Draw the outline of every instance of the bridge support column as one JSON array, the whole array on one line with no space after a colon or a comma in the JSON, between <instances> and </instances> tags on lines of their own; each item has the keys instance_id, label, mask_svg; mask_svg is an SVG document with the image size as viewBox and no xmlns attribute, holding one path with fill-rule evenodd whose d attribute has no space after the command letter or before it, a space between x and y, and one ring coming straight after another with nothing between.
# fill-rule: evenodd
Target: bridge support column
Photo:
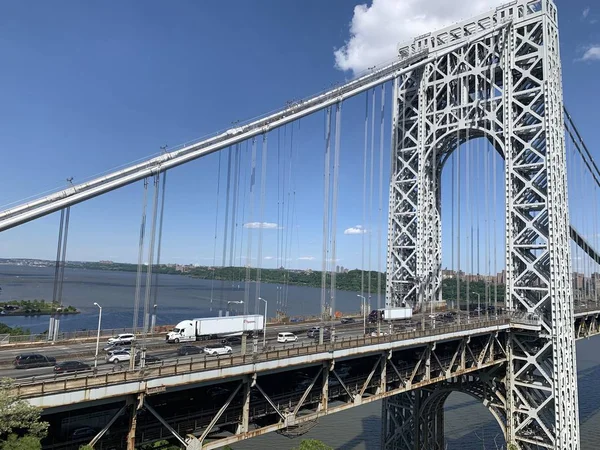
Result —
<instances>
[{"instance_id":1,"label":"bridge support column","mask_svg":"<svg viewBox=\"0 0 600 450\"><path fill-rule=\"evenodd\" d=\"M329 376L331 368L329 362L325 362L323 367L322 374L322 388L321 401L319 407L319 411L323 411L327 410L328 406L328 386Z\"/></svg>"},{"instance_id":2,"label":"bridge support column","mask_svg":"<svg viewBox=\"0 0 600 450\"><path fill-rule=\"evenodd\" d=\"M130 412L129 431L127 437L127 450L135 450L135 440L137 425L137 414L139 409L143 406L144 400L144 393L140 393L137 397L137 402L134 401Z\"/></svg>"},{"instance_id":3,"label":"bridge support column","mask_svg":"<svg viewBox=\"0 0 600 450\"><path fill-rule=\"evenodd\" d=\"M241 421L236 434L246 433L249 429L249 420L250 404L250 400L252 381L248 378L246 378L243 383L243 388L242 412Z\"/></svg>"}]
</instances>

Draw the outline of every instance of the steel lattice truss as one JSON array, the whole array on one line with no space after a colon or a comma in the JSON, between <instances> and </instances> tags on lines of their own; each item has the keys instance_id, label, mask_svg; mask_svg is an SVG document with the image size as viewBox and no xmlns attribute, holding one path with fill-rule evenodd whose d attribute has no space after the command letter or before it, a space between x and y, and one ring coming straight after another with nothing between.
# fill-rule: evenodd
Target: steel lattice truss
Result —
<instances>
[{"instance_id":1,"label":"steel lattice truss","mask_svg":"<svg viewBox=\"0 0 600 450\"><path fill-rule=\"evenodd\" d=\"M441 218L440 189L441 171L451 152L470 139L485 136L505 160L507 301L509 308L540 319L541 331L535 334L512 334L509 343L510 361L507 368L506 439L519 448L579 449L578 413L573 306L570 281L569 222L567 195L561 70L556 8L551 0L526 1L520 0L456 26L417 38L409 47L400 47L400 53L439 49L462 40L466 45L396 79L389 224L387 306L415 305L438 300L441 295ZM475 34L505 21L506 28L480 39ZM390 403L389 415L403 417L407 409ZM390 444L389 448L421 449L417 441L403 447ZM440 419L432 414L422 419L436 426Z\"/></svg>"}]
</instances>

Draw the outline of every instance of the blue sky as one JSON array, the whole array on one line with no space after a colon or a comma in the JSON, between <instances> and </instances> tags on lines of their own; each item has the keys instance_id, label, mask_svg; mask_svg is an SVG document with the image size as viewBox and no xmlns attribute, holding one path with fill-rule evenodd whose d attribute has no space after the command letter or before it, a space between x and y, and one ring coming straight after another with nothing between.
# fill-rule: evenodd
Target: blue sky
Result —
<instances>
[{"instance_id":1,"label":"blue sky","mask_svg":"<svg viewBox=\"0 0 600 450\"><path fill-rule=\"evenodd\" d=\"M0 74L0 141L3 171L0 206L63 186L69 176L76 182L158 152L161 145L174 146L231 126L232 121L247 119L284 106L286 102L323 90L386 57L397 42L440 23L439 14L454 14L457 19L470 15L463 5L450 12L439 9L440 0L421 5L415 0L396 1L382 0L354 9L361 2L308 0L298 3L275 0L202 2L112 1L94 3L62 0L57 2L7 1L0 8L0 52L4 66ZM295 125L291 142L292 127L270 134L264 218L260 219L258 196L252 221L278 224L272 229L263 229L263 266L273 267L283 259L286 266L320 268L322 259L323 147L324 116L322 112ZM218 158L216 154L169 172L162 262L212 264L214 252L215 210L219 203L216 256L220 263L222 251L225 172L221 171L221 197L216 196ZM351 268L361 267L362 242L371 240L371 268L385 267L378 257L378 159L375 166L373 220L363 221L363 132L365 100L363 96L345 104L342 114L342 147L338 225L338 264ZM595 106L600 90L597 80L600 64L600 9L587 1L559 2L565 100L590 148L597 148ZM136 262L143 187L139 183L72 208L68 259ZM54 258L58 213L0 234L0 256ZM248 203L236 231L235 259L246 256ZM295 186L294 215L286 219L277 214L277 193L288 198L287 186ZM279 174L293 143L293 180ZM389 120L385 122L384 181L389 169ZM394 26L395 18L385 17L391 4L406 22ZM244 143L241 182L247 179L249 163ZM254 233L252 258L257 258L258 231ZM360 225L368 234L343 234ZM287 237L286 256L276 245ZM247 193L247 180L240 192L240 204ZM384 182L384 213L387 209L387 187ZM349 41L346 53L333 53ZM386 242L384 217L381 241ZM226 153L221 154L222 167L226 166Z\"/></svg>"}]
</instances>

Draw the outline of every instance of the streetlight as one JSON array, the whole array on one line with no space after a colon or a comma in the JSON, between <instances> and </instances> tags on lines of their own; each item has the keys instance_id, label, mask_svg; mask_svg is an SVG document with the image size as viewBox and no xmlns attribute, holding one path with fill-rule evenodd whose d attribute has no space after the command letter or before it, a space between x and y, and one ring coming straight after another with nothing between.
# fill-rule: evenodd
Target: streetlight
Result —
<instances>
[{"instance_id":1,"label":"streetlight","mask_svg":"<svg viewBox=\"0 0 600 450\"><path fill-rule=\"evenodd\" d=\"M97 336L96 347L94 365L95 369L97 367L97 363L99 348L99 343L101 327L102 309L102 308L98 303L94 302L94 305L98 307L99 309L99 316L98 323Z\"/></svg>"},{"instance_id":2,"label":"streetlight","mask_svg":"<svg viewBox=\"0 0 600 450\"><path fill-rule=\"evenodd\" d=\"M264 318L263 340L263 351L264 351L266 344L267 324L267 315L268 301L263 298L259 297L258 299L264 302L265 303Z\"/></svg>"},{"instance_id":3,"label":"streetlight","mask_svg":"<svg viewBox=\"0 0 600 450\"><path fill-rule=\"evenodd\" d=\"M358 295L356 296L362 298L363 319L363 335L366 335L366 300L365 296L361 295Z\"/></svg>"},{"instance_id":4,"label":"streetlight","mask_svg":"<svg viewBox=\"0 0 600 450\"><path fill-rule=\"evenodd\" d=\"M476 292L472 292L472 294L474 294L478 296L478 316L479 318L481 314L480 299L480 294Z\"/></svg>"}]
</instances>

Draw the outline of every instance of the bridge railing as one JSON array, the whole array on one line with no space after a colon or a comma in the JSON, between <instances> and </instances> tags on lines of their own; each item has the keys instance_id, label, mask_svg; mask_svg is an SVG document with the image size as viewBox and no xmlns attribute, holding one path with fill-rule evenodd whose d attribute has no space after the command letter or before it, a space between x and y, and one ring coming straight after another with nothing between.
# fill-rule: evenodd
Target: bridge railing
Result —
<instances>
[{"instance_id":1,"label":"bridge railing","mask_svg":"<svg viewBox=\"0 0 600 450\"><path fill-rule=\"evenodd\" d=\"M509 317L504 316L497 319L473 319L468 323L458 325L442 326L430 329L396 333L378 337L364 337L341 339L335 342L307 345L295 345L290 348L285 348L274 350L268 350L260 353L222 357L210 357L192 358L186 361L179 360L129 371L116 371L86 375L64 376L56 375L49 379L34 378L25 380L19 379L15 387L16 394L21 397L36 397L65 391L94 388L114 384L119 384L183 374L257 363L275 360L281 360L321 353L331 353L335 351L354 348L422 338L504 325L508 325L511 321Z\"/></svg>"}]
</instances>

